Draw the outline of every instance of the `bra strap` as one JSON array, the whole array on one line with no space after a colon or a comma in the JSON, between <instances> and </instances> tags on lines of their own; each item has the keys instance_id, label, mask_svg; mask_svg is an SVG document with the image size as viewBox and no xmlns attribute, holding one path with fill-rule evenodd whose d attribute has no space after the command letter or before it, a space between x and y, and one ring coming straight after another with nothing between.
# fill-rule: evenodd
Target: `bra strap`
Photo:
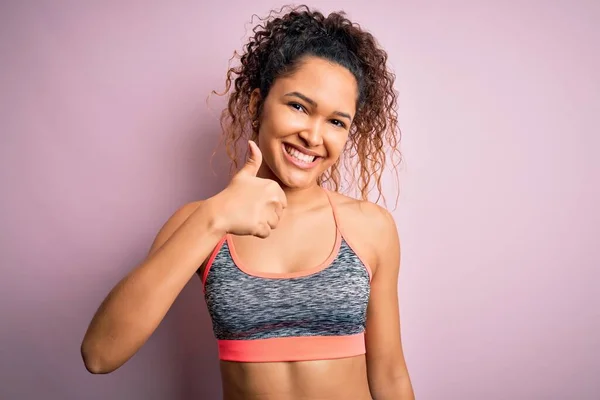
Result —
<instances>
[{"instance_id":1,"label":"bra strap","mask_svg":"<svg viewBox=\"0 0 600 400\"><path fill-rule=\"evenodd\" d=\"M328 199L330 206L332 210L332 213L334 217L334 221L336 226L336 230L340 233L341 233L339 216L337 212L336 206L335 206L330 193L328 189L324 188L322 188L324 191Z\"/></svg>"}]
</instances>

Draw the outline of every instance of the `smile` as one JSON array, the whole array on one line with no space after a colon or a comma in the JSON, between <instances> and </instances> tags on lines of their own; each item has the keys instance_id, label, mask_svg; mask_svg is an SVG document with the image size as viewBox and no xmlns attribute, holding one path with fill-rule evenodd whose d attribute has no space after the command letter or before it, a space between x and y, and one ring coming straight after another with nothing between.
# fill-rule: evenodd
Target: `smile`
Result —
<instances>
[{"instance_id":1,"label":"smile","mask_svg":"<svg viewBox=\"0 0 600 400\"><path fill-rule=\"evenodd\" d=\"M321 157L306 154L293 147L283 143L284 152L286 159L292 163L296 166L305 169L313 167Z\"/></svg>"}]
</instances>

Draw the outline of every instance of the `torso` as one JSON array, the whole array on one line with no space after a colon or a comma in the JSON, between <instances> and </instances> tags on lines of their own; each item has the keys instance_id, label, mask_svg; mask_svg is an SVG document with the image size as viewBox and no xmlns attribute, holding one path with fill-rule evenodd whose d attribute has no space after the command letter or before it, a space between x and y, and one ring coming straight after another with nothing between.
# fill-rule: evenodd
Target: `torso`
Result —
<instances>
[{"instance_id":1,"label":"torso","mask_svg":"<svg viewBox=\"0 0 600 400\"><path fill-rule=\"evenodd\" d=\"M371 400L367 379L365 356L358 356L345 359L280 363L242 363L221 361L220 365L223 387L223 400L349 400Z\"/></svg>"},{"instance_id":2,"label":"torso","mask_svg":"<svg viewBox=\"0 0 600 400\"><path fill-rule=\"evenodd\" d=\"M325 399L329 400L346 399L366 400L371 398L368 385L365 355L337 359L294 362L237 362L221 361L224 400L246 400L253 399L270 400ZM323 195L321 201L312 209L297 213L285 212L277 228L265 239L249 236L230 236L238 259L247 271L259 275L280 275L299 274L305 271L318 269L332 255L336 240L336 226L332 210L327 196ZM363 210L364 203L336 193L331 193L331 199L336 209L338 226L359 257L375 271L377 258L373 242L375 235L369 228L369 218ZM202 276L205 265L198 272Z\"/></svg>"}]
</instances>

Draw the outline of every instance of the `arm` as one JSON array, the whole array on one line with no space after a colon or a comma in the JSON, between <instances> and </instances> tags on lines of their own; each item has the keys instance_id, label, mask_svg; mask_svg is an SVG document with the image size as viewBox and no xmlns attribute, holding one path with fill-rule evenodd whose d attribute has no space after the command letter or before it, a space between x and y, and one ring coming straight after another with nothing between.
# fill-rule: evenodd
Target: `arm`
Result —
<instances>
[{"instance_id":1,"label":"arm","mask_svg":"<svg viewBox=\"0 0 600 400\"><path fill-rule=\"evenodd\" d=\"M244 166L231 180L227 188L208 200L191 204L176 212L159 233L146 260L117 284L102 303L91 322L81 346L81 353L87 369L93 373L108 373L118 368L137 352L158 326L181 291L226 233L267 237L277 225L282 212L287 203L284 192L275 181L256 177L262 161L262 155L256 143L248 141L250 154ZM245 199L241 203L236 199Z\"/></svg>"},{"instance_id":2,"label":"arm","mask_svg":"<svg viewBox=\"0 0 600 400\"><path fill-rule=\"evenodd\" d=\"M397 286L399 273L400 255L400 247L397 229L392 216L384 210L376 206L377 210L369 221L374 221L378 240L375 244L377 262L374 269L367 315L366 339L368 379L371 392L374 400L414 400L414 393L402 350Z\"/></svg>"},{"instance_id":3,"label":"arm","mask_svg":"<svg viewBox=\"0 0 600 400\"><path fill-rule=\"evenodd\" d=\"M181 208L170 218L158 234L146 259L115 286L102 303L91 321L81 346L81 353L86 367L90 373L109 373L118 368L137 352L156 329L181 291L216 245L225 232L216 225L211 200L203 202L192 203Z\"/></svg>"}]
</instances>

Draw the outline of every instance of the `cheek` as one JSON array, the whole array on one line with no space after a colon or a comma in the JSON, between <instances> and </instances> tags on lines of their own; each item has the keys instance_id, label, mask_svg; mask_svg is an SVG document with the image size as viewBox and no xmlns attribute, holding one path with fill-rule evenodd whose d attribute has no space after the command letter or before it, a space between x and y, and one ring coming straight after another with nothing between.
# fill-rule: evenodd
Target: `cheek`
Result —
<instances>
[{"instance_id":1,"label":"cheek","mask_svg":"<svg viewBox=\"0 0 600 400\"><path fill-rule=\"evenodd\" d=\"M268 136L273 137L284 137L303 128L306 122L305 119L305 115L299 112L294 112L285 106L280 107L269 107L269 109L264 111L263 126Z\"/></svg>"},{"instance_id":2,"label":"cheek","mask_svg":"<svg viewBox=\"0 0 600 400\"><path fill-rule=\"evenodd\" d=\"M331 157L336 159L340 157L345 147L349 136L347 132L346 134L338 132L333 133L327 138L326 143L328 153Z\"/></svg>"},{"instance_id":3,"label":"cheek","mask_svg":"<svg viewBox=\"0 0 600 400\"><path fill-rule=\"evenodd\" d=\"M287 109L282 109L273 119L273 128L277 131L280 136L286 136L290 134L295 133L302 130L306 128L307 119L306 115L299 112L291 112Z\"/></svg>"}]
</instances>

